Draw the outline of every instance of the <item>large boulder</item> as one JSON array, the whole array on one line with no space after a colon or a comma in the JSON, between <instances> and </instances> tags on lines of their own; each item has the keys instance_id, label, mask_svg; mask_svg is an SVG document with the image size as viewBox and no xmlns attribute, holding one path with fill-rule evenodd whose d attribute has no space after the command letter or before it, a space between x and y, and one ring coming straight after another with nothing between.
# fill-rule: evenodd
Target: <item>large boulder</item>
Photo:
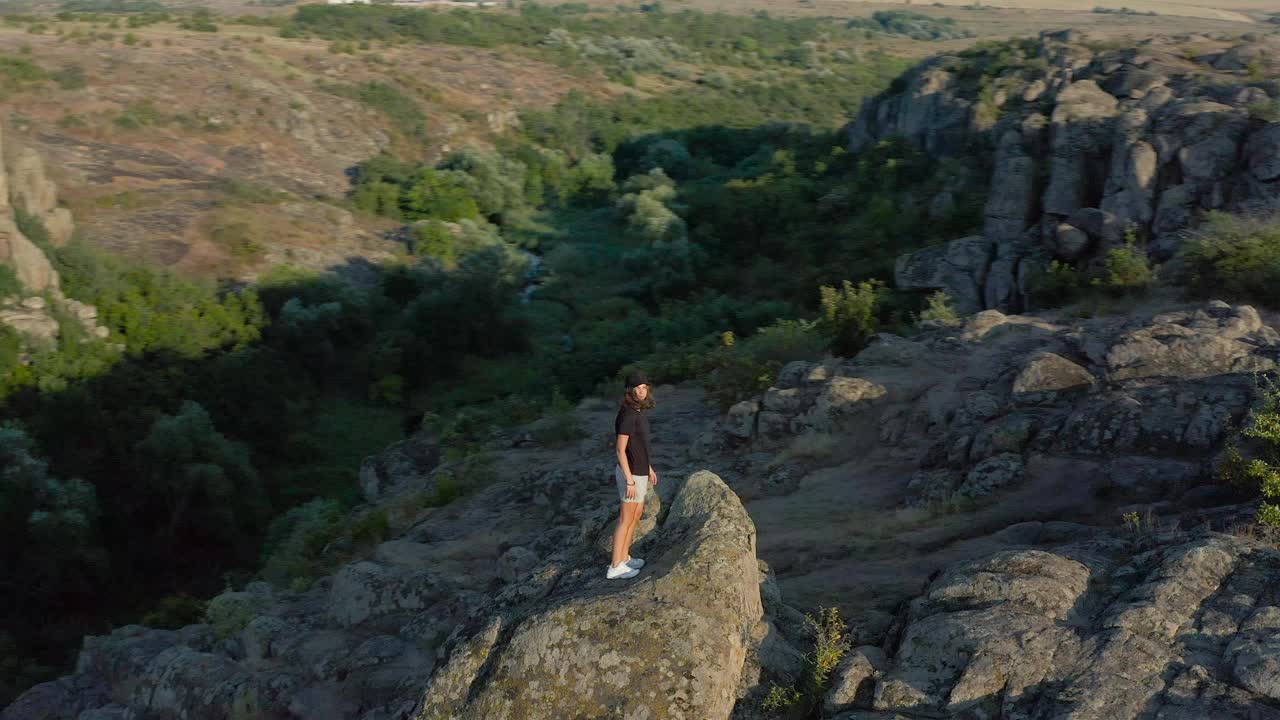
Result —
<instances>
[{"instance_id":1,"label":"large boulder","mask_svg":"<svg viewBox=\"0 0 1280 720\"><path fill-rule=\"evenodd\" d=\"M1275 362L1259 352L1259 344L1271 344L1265 341L1245 342L1241 339L1262 330L1262 323L1256 311L1250 306L1229 307L1224 304L1194 311L1165 313L1155 317L1149 325L1124 334L1106 352L1104 360L1109 378L1115 380L1160 376L1167 376L1190 379L1267 370L1275 367Z\"/></svg>"},{"instance_id":2,"label":"large boulder","mask_svg":"<svg viewBox=\"0 0 1280 720\"><path fill-rule=\"evenodd\" d=\"M6 215L0 215L0 263L8 264L12 267L18 279L27 290L35 292L59 288L60 281L57 273L48 259L40 249L20 231L12 218Z\"/></svg>"},{"instance_id":3,"label":"large boulder","mask_svg":"<svg viewBox=\"0 0 1280 720\"><path fill-rule=\"evenodd\" d=\"M412 487L427 491L427 476L440 463L441 451L438 439L433 433L421 430L404 440L394 444L383 451L364 460L359 471L359 483L366 499L371 502Z\"/></svg>"},{"instance_id":4,"label":"large boulder","mask_svg":"<svg viewBox=\"0 0 1280 720\"><path fill-rule=\"evenodd\" d=\"M630 581L607 581L597 566L562 580L553 595L527 609L508 608L465 642L458 644L426 690L417 719L522 717L531 720L573 717L607 717L624 708L633 717L698 720L728 717L735 703L735 691L748 651L752 631L763 616L756 563L754 525L735 495L716 475L703 471L689 477L657 532L658 543L650 548L643 577Z\"/></svg>"},{"instance_id":5,"label":"large boulder","mask_svg":"<svg viewBox=\"0 0 1280 720\"><path fill-rule=\"evenodd\" d=\"M1016 717L1029 719L1130 720L1143 717L1180 718L1275 718L1275 640L1280 614L1274 607L1255 607L1269 595L1264 578L1276 571L1280 554L1233 538L1204 536L1151 542L1096 538L1057 551L1021 550L1003 552L950 568L911 604L906 627L891 651L890 667L876 683L873 707L885 713L947 718Z\"/></svg>"},{"instance_id":6,"label":"large boulder","mask_svg":"<svg viewBox=\"0 0 1280 720\"><path fill-rule=\"evenodd\" d=\"M933 290L944 290L950 295L957 313L968 314L983 309L984 287L989 267L995 256L995 246L991 240L982 236L970 236L898 257L895 268L895 284L899 289L924 291Z\"/></svg>"},{"instance_id":7,"label":"large boulder","mask_svg":"<svg viewBox=\"0 0 1280 720\"><path fill-rule=\"evenodd\" d=\"M1084 368L1078 364L1051 352L1044 352L1033 358L1026 364L1015 379L1013 385L1013 393L1020 398L1037 397L1043 393L1055 393L1068 390L1088 388L1096 384L1096 378Z\"/></svg>"},{"instance_id":8,"label":"large boulder","mask_svg":"<svg viewBox=\"0 0 1280 720\"><path fill-rule=\"evenodd\" d=\"M973 103L959 94L957 79L944 68L950 58L940 57L926 63L904 76L901 91L887 93L874 102L864 103L858 117L848 130L850 150L857 152L878 139L895 135L905 137L934 154L952 154L960 150L969 131Z\"/></svg>"}]
</instances>

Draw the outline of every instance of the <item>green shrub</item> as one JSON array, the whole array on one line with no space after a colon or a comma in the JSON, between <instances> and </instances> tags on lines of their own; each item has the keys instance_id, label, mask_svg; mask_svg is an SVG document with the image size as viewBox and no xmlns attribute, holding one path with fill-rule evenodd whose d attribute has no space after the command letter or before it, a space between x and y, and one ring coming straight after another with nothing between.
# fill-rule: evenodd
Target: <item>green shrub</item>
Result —
<instances>
[{"instance_id":1,"label":"green shrub","mask_svg":"<svg viewBox=\"0 0 1280 720\"><path fill-rule=\"evenodd\" d=\"M421 507L442 507L448 505L467 494L488 485L495 480L496 474L488 458L480 457L471 457L448 471L438 472L434 477L434 489L429 492L420 493L416 500Z\"/></svg>"},{"instance_id":2,"label":"green shrub","mask_svg":"<svg viewBox=\"0 0 1280 720\"><path fill-rule=\"evenodd\" d=\"M7 264L0 264L0 299L10 296L21 294L24 289L22 284L19 280L13 267Z\"/></svg>"},{"instance_id":3,"label":"green shrub","mask_svg":"<svg viewBox=\"0 0 1280 720\"><path fill-rule=\"evenodd\" d=\"M0 99L4 99L11 93L42 82L48 78L47 73L39 66L25 58L0 55Z\"/></svg>"},{"instance_id":4,"label":"green shrub","mask_svg":"<svg viewBox=\"0 0 1280 720\"><path fill-rule=\"evenodd\" d=\"M184 594L172 595L162 598L155 609L145 614L140 623L148 627L163 629L177 629L202 622L205 616L207 605L206 601Z\"/></svg>"},{"instance_id":5,"label":"green shrub","mask_svg":"<svg viewBox=\"0 0 1280 720\"><path fill-rule=\"evenodd\" d=\"M204 615L204 621L210 625L218 639L228 639L237 635L266 607L268 601L263 597L254 593L230 591L222 593L208 602Z\"/></svg>"},{"instance_id":6,"label":"green shrub","mask_svg":"<svg viewBox=\"0 0 1280 720\"><path fill-rule=\"evenodd\" d=\"M401 375L392 373L384 376L369 385L368 396L370 401L395 405L402 403L404 399L404 379Z\"/></svg>"},{"instance_id":7,"label":"green shrub","mask_svg":"<svg viewBox=\"0 0 1280 720\"><path fill-rule=\"evenodd\" d=\"M1177 259L1179 280L1192 294L1202 297L1223 297L1255 302L1280 308L1280 214L1245 216L1214 212L1208 215L1205 222L1184 241Z\"/></svg>"},{"instance_id":8,"label":"green shrub","mask_svg":"<svg viewBox=\"0 0 1280 720\"><path fill-rule=\"evenodd\" d=\"M207 32L211 33L218 32L219 27L206 17L192 17L182 19L176 25L180 29L199 32Z\"/></svg>"},{"instance_id":9,"label":"green shrub","mask_svg":"<svg viewBox=\"0 0 1280 720\"><path fill-rule=\"evenodd\" d=\"M333 94L356 100L384 114L408 139L418 142L425 142L427 138L426 129L426 117L418 103L394 85L378 81L370 81L354 85L334 84L321 84L320 89Z\"/></svg>"},{"instance_id":10,"label":"green shrub","mask_svg":"<svg viewBox=\"0 0 1280 720\"><path fill-rule=\"evenodd\" d=\"M138 129L145 127L162 124L166 119L151 100L144 100L130 103L123 112L118 115L113 121L116 126L128 130Z\"/></svg>"},{"instance_id":11,"label":"green shrub","mask_svg":"<svg viewBox=\"0 0 1280 720\"><path fill-rule=\"evenodd\" d=\"M217 245L227 250L234 260L245 262L255 260L263 254L264 246L258 236L258 232L246 222L234 222L215 226L211 231L210 239Z\"/></svg>"},{"instance_id":12,"label":"green shrub","mask_svg":"<svg viewBox=\"0 0 1280 720\"><path fill-rule=\"evenodd\" d=\"M973 32L960 27L954 18L937 18L914 12L898 10L875 11L870 18L855 18L847 21L846 27L868 30L874 32L908 37L914 40L929 41L973 37Z\"/></svg>"},{"instance_id":13,"label":"green shrub","mask_svg":"<svg viewBox=\"0 0 1280 720\"><path fill-rule=\"evenodd\" d=\"M462 487L458 480L450 473L442 472L435 477L435 488L431 492L421 494L418 499L418 504L423 507L443 507L450 504L463 495Z\"/></svg>"},{"instance_id":14,"label":"green shrub","mask_svg":"<svg viewBox=\"0 0 1280 720\"><path fill-rule=\"evenodd\" d=\"M1280 99L1269 99L1269 100L1252 103L1246 108L1250 118L1269 123L1280 121Z\"/></svg>"},{"instance_id":15,"label":"green shrub","mask_svg":"<svg viewBox=\"0 0 1280 720\"><path fill-rule=\"evenodd\" d=\"M326 573L335 560L325 555L325 548L341 533L343 516L341 505L336 500L316 499L290 510L278 517L270 524L262 553L263 562L261 577L276 585L287 585L298 579L310 581Z\"/></svg>"},{"instance_id":16,"label":"green shrub","mask_svg":"<svg viewBox=\"0 0 1280 720\"><path fill-rule=\"evenodd\" d=\"M795 360L816 361L825 354L827 347L827 340L816 330L815 323L801 320L779 320L758 330L747 337L735 343L735 348L760 364L773 363L784 364Z\"/></svg>"},{"instance_id":17,"label":"green shrub","mask_svg":"<svg viewBox=\"0 0 1280 720\"><path fill-rule=\"evenodd\" d=\"M851 357L863 348L869 336L876 332L877 322L876 312L883 283L878 280L863 281L856 286L846 280L840 289L824 286L820 288L821 314L817 322L817 329L827 338L832 352L838 356Z\"/></svg>"},{"instance_id":18,"label":"green shrub","mask_svg":"<svg viewBox=\"0 0 1280 720\"><path fill-rule=\"evenodd\" d=\"M557 387L547 407L547 411L543 418L549 421L535 432L535 439L544 444L560 444L574 441L582 437L582 430L578 422L574 405Z\"/></svg>"},{"instance_id":19,"label":"green shrub","mask_svg":"<svg viewBox=\"0 0 1280 720\"><path fill-rule=\"evenodd\" d=\"M29 214L19 207L13 206L15 222L20 232L52 259L54 251L49 233L42 219L37 216Z\"/></svg>"},{"instance_id":20,"label":"green shrub","mask_svg":"<svg viewBox=\"0 0 1280 720\"><path fill-rule=\"evenodd\" d=\"M76 63L72 63L63 66L58 70L52 73L51 77L62 89L69 90L83 89L87 86L88 82L86 74L82 66Z\"/></svg>"},{"instance_id":21,"label":"green shrub","mask_svg":"<svg viewBox=\"0 0 1280 720\"><path fill-rule=\"evenodd\" d=\"M426 220L414 225L412 231L414 238L413 253L419 256L436 258L446 265L450 265L457 260L458 240L455 234L442 221L432 220Z\"/></svg>"},{"instance_id":22,"label":"green shrub","mask_svg":"<svg viewBox=\"0 0 1280 720\"><path fill-rule=\"evenodd\" d=\"M362 514L351 526L350 533L353 541L359 544L373 545L383 542L389 535L390 529L388 515L384 510L379 509Z\"/></svg>"},{"instance_id":23,"label":"green shrub","mask_svg":"<svg viewBox=\"0 0 1280 720\"><path fill-rule=\"evenodd\" d=\"M1262 406L1253 412L1251 420L1241 431L1241 435L1257 442L1259 450L1257 457L1247 461L1235 446L1230 446L1219 472L1221 478L1237 488L1261 492L1263 499L1257 512L1256 518L1258 523L1271 531L1280 530L1280 384L1273 380L1266 380L1263 389Z\"/></svg>"},{"instance_id":24,"label":"green shrub","mask_svg":"<svg viewBox=\"0 0 1280 720\"><path fill-rule=\"evenodd\" d=\"M1125 246L1111 249L1107 253L1104 260L1106 274L1100 278L1095 278L1091 283L1113 294L1124 295L1143 291L1155 282L1155 273L1144 250L1138 247L1131 234Z\"/></svg>"},{"instance_id":25,"label":"green shrub","mask_svg":"<svg viewBox=\"0 0 1280 720\"><path fill-rule=\"evenodd\" d=\"M929 296L927 302L927 308L919 313L918 322L934 322L946 325L955 325L959 323L959 318L953 306L951 297L944 291L938 291Z\"/></svg>"},{"instance_id":26,"label":"green shrub","mask_svg":"<svg viewBox=\"0 0 1280 720\"><path fill-rule=\"evenodd\" d=\"M1034 305L1042 308L1066 305L1078 299L1084 285L1081 273L1069 263L1054 260L1044 269L1035 276L1031 284L1031 298Z\"/></svg>"},{"instance_id":27,"label":"green shrub","mask_svg":"<svg viewBox=\"0 0 1280 720\"><path fill-rule=\"evenodd\" d=\"M724 410L736 402L765 390L772 384L783 364L780 360L760 360L740 349L733 333L727 332L722 335L722 345L715 352L711 359L711 369L703 379L707 397Z\"/></svg>"},{"instance_id":28,"label":"green shrub","mask_svg":"<svg viewBox=\"0 0 1280 720\"><path fill-rule=\"evenodd\" d=\"M813 651L806 656L807 669L798 686L786 687L773 685L761 706L776 717L798 720L805 718L817 717L832 674L852 646L846 628L837 607L821 609L817 617L806 614L805 618L813 639Z\"/></svg>"}]
</instances>

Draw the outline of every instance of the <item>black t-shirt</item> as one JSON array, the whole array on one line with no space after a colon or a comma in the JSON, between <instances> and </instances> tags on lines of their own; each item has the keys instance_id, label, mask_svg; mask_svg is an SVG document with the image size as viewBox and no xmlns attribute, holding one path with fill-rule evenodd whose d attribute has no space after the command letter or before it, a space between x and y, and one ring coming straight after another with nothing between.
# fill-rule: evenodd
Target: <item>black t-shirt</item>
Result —
<instances>
[{"instance_id":1,"label":"black t-shirt","mask_svg":"<svg viewBox=\"0 0 1280 720\"><path fill-rule=\"evenodd\" d=\"M615 434L629 436L625 452L632 476L641 476L648 475L651 466L649 457L650 445L650 433L648 420L641 412L623 404L619 409L615 422Z\"/></svg>"}]
</instances>

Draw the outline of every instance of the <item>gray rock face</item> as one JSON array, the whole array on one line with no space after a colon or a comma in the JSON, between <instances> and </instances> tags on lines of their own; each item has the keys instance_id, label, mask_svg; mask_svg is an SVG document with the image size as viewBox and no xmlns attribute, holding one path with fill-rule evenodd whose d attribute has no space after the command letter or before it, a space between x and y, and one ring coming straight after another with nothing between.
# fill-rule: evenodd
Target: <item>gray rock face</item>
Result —
<instances>
[{"instance_id":1,"label":"gray rock face","mask_svg":"<svg viewBox=\"0 0 1280 720\"><path fill-rule=\"evenodd\" d=\"M431 471L440 463L440 448L438 439L428 432L420 431L412 436L363 461L359 471L359 481L366 500L373 501L402 491L411 485L425 491L424 482Z\"/></svg>"},{"instance_id":2,"label":"gray rock face","mask_svg":"<svg viewBox=\"0 0 1280 720\"><path fill-rule=\"evenodd\" d=\"M907 137L929 151L948 154L958 149L969 131L972 102L955 93L956 79L942 67L950 58L942 57L926 63L905 76L905 89L902 94L880 104L865 104L849 132L851 148L855 151L880 138L896 135Z\"/></svg>"},{"instance_id":3,"label":"gray rock face","mask_svg":"<svg viewBox=\"0 0 1280 720\"><path fill-rule=\"evenodd\" d=\"M444 668L435 675L415 716L422 719L511 717L548 718L604 716L624 703L639 718L727 718L735 702L734 692L747 655L751 631L763 616L756 567L753 524L733 493L714 475L704 471L690 477L658 530L661 545L649 551L648 580L614 584L593 570L562 582L555 595L526 611L510 609L473 638L455 649ZM626 633L639 623L653 626L654 632Z\"/></svg>"},{"instance_id":4,"label":"gray rock face","mask_svg":"<svg viewBox=\"0 0 1280 720\"><path fill-rule=\"evenodd\" d=\"M1267 184L1280 178L1280 123L1271 123L1251 135L1246 153L1250 174L1256 180Z\"/></svg>"},{"instance_id":5,"label":"gray rock face","mask_svg":"<svg viewBox=\"0 0 1280 720\"><path fill-rule=\"evenodd\" d=\"M25 720L39 718L60 719L64 718L77 719L110 702L110 687L99 677L88 674L76 674L38 685L25 693L12 704L0 711L0 720Z\"/></svg>"},{"instance_id":6,"label":"gray rock face","mask_svg":"<svg viewBox=\"0 0 1280 720\"><path fill-rule=\"evenodd\" d=\"M329 617L341 626L348 627L390 614L403 613L426 608L436 601L444 598L447 590L436 576L426 569L410 573L377 562L363 561L344 567L334 578L329 598Z\"/></svg>"},{"instance_id":7,"label":"gray rock face","mask_svg":"<svg viewBox=\"0 0 1280 720\"><path fill-rule=\"evenodd\" d=\"M943 245L900 257L895 268L895 283L898 288L908 290L946 290L951 296L958 313L971 313L983 308L983 291L988 269L994 257L994 244L986 237L972 236L952 241Z\"/></svg>"},{"instance_id":8,"label":"gray rock face","mask_svg":"<svg viewBox=\"0 0 1280 720\"><path fill-rule=\"evenodd\" d=\"M1043 208L1046 213L1065 216L1084 206L1090 190L1100 187L1100 162L1108 150L1117 104L1115 99L1100 88L1091 80L1080 80L1058 93L1056 106L1051 117L1052 133L1050 156L1050 180L1043 197Z\"/></svg>"},{"instance_id":9,"label":"gray rock face","mask_svg":"<svg viewBox=\"0 0 1280 720\"><path fill-rule=\"evenodd\" d=\"M923 292L944 289L968 312L988 308L1015 312L1025 307L1031 278L1051 258L1094 269L1131 229L1156 262L1169 260L1205 210L1239 210L1280 199L1280 168L1275 123L1260 126L1248 108L1276 96L1232 69L1245 56L1259 62L1258 42L1198 57L1195 72L1189 72L1180 45L1154 39L1148 48L1094 52L1071 36L1042 36L1038 53L1049 65L1041 77L1029 72L1023 84L1002 88L1007 96L1024 97L1023 106L1001 105L1002 116L995 125L974 122L994 98L979 96L976 84L956 80L983 71L980 62L954 57L935 58L908 75L909 81L865 103L856 121L848 127L850 148L856 150L891 136L902 136L932 154L963 154L973 147L991 147L994 153L982 234L992 247L984 252L970 251L981 244L971 237L956 241L969 250L961 259L940 248L922 249L899 258L898 286Z\"/></svg>"},{"instance_id":10,"label":"gray rock face","mask_svg":"<svg viewBox=\"0 0 1280 720\"><path fill-rule=\"evenodd\" d=\"M988 504L991 496L1035 482L1058 463L1082 463L1087 456L1098 459L1080 480L1144 502L1175 495L1202 481L1199 466L1188 471L1181 458L1202 456L1221 441L1257 396L1252 373L1274 368L1280 337L1251 307L1212 302L1175 311L1057 325L1035 318L986 310L973 315L962 328L936 327L909 340L882 335L853 360L790 365L778 376L778 385L767 390L755 430L745 439L739 434L740 418L730 415L719 429L735 447L774 451L807 434L829 437L843 447L893 447L918 460L905 489L907 505L927 505L962 500Z\"/></svg>"},{"instance_id":11,"label":"gray rock face","mask_svg":"<svg viewBox=\"0 0 1280 720\"><path fill-rule=\"evenodd\" d=\"M997 242L1010 241L1019 237L1035 218L1036 206L1036 161L1024 151L1022 133L1010 129L1002 136L996 154L991 186L998 190L989 195L984 211L984 235Z\"/></svg>"},{"instance_id":12,"label":"gray rock face","mask_svg":"<svg viewBox=\"0 0 1280 720\"><path fill-rule=\"evenodd\" d=\"M1073 545L1054 552L1031 550L1004 552L950 569L911 605L909 620L883 679L876 681L874 707L888 717L895 712L942 717L1113 718L1162 717L1238 718L1280 716L1268 702L1275 685L1273 652L1260 637L1275 638L1277 612L1275 607L1250 607L1268 593L1257 579L1276 568L1277 554L1234 539L1219 536L1167 541L1125 551L1127 542L1109 538Z\"/></svg>"}]
</instances>

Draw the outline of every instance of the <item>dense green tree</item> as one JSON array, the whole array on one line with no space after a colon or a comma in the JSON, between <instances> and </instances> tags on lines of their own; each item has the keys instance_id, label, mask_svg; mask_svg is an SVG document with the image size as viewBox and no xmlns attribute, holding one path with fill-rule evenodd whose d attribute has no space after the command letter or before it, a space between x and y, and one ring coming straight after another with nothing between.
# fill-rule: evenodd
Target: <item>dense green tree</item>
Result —
<instances>
[{"instance_id":1,"label":"dense green tree","mask_svg":"<svg viewBox=\"0 0 1280 720\"><path fill-rule=\"evenodd\" d=\"M481 215L498 220L505 214L521 210L525 207L525 184L526 166L518 160L470 146L449 156L438 168L465 173L465 184Z\"/></svg>"},{"instance_id":2,"label":"dense green tree","mask_svg":"<svg viewBox=\"0 0 1280 720\"><path fill-rule=\"evenodd\" d=\"M140 471L164 517L159 538L171 551L175 563L179 562L180 551L207 543L222 543L232 547L244 547L247 539L254 537L266 518L268 508L264 491L257 472L250 462L248 450L243 444L229 439L216 429L208 412L198 402L186 401L177 414L157 417L146 437L139 442ZM202 562L189 556L181 562Z\"/></svg>"},{"instance_id":3,"label":"dense green tree","mask_svg":"<svg viewBox=\"0 0 1280 720\"><path fill-rule=\"evenodd\" d=\"M437 170L433 168L422 168L405 194L405 204L410 217L448 221L477 218L480 213L479 207L471 193L469 177L465 173L454 170Z\"/></svg>"}]
</instances>

